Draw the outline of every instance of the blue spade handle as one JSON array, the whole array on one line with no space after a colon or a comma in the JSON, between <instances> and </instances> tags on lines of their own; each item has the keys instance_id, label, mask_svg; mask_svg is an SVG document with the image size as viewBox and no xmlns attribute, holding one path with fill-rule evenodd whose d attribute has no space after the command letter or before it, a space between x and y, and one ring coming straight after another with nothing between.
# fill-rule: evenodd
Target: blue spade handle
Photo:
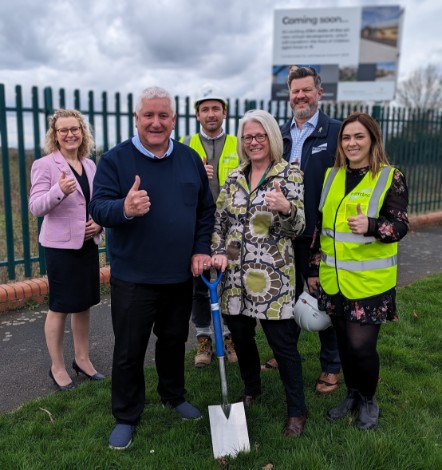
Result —
<instances>
[{"instance_id":1,"label":"blue spade handle","mask_svg":"<svg viewBox=\"0 0 442 470\"><path fill-rule=\"evenodd\" d=\"M220 270L216 280L210 281L204 276L204 272L201 276L202 279L209 289L212 315L214 332L215 338L216 357L224 357L224 349L222 333L220 310L219 308L217 288L221 280L223 274Z\"/></svg>"}]
</instances>

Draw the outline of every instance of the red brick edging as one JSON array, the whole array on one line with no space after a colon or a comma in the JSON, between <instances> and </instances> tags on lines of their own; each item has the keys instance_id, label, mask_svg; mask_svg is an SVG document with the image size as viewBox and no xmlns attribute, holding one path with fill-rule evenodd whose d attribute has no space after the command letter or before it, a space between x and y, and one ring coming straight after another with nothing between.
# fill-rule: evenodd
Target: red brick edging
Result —
<instances>
[{"instance_id":1,"label":"red brick edging","mask_svg":"<svg viewBox=\"0 0 442 470\"><path fill-rule=\"evenodd\" d=\"M410 229L412 230L416 230L421 227L426 226L438 224L442 222L442 211L441 211L409 217Z\"/></svg>"},{"instance_id":2,"label":"red brick edging","mask_svg":"<svg viewBox=\"0 0 442 470\"><path fill-rule=\"evenodd\" d=\"M48 282L46 277L42 278L38 278L12 283L0 285L0 313L5 311L14 310L26 307L28 303L42 304L46 302L46 297L48 293ZM110 267L104 267L100 269L100 284L109 285L110 275Z\"/></svg>"},{"instance_id":3,"label":"red brick edging","mask_svg":"<svg viewBox=\"0 0 442 470\"><path fill-rule=\"evenodd\" d=\"M29 302L33 302L39 304L45 303L45 298L48 293L48 285L47 278L38 278L19 282L0 285L0 313L25 307ZM432 225L442 223L442 211L414 216L410 216L409 221L411 230L415 230L424 226ZM104 267L100 269L100 284L109 285L110 275L110 267Z\"/></svg>"}]
</instances>

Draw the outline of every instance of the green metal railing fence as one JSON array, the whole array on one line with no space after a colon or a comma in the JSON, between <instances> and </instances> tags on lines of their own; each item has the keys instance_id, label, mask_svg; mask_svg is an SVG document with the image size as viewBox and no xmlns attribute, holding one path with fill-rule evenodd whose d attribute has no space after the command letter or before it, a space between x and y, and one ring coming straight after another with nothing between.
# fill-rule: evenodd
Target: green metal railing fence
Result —
<instances>
[{"instance_id":1,"label":"green metal railing fence","mask_svg":"<svg viewBox=\"0 0 442 470\"><path fill-rule=\"evenodd\" d=\"M87 117L94 131L97 151L91 157L96 161L102 153L134 134L134 122L133 117L134 99L132 93L124 97L118 92L112 96L105 92L96 95L92 90L87 93L85 103L79 90L75 90L69 97L64 89L59 89L55 100L52 88L47 87L41 91L36 87L32 87L30 95L25 97L21 86L15 86L15 96L7 96L5 85L0 84L0 129L1 159L0 163L3 189L0 195L0 283L45 274L44 253L38 243L38 231L41 220L36 221L28 212L29 176L31 163L42 155L42 144L47 127L47 118L58 108L68 107L78 109ZM341 120L355 110L368 112L377 119L383 131L385 145L392 163L403 171L406 176L410 193L410 213L417 214L442 209L442 110L420 110L393 108L387 106L340 103L322 103L322 109L329 115ZM230 99L225 126L226 133L236 134L239 120L247 109L264 109L271 113L280 124L292 117L288 102ZM194 115L193 103L189 97L176 97L177 119L174 134L176 138L199 131L199 124ZM100 250L105 251L104 245Z\"/></svg>"}]
</instances>

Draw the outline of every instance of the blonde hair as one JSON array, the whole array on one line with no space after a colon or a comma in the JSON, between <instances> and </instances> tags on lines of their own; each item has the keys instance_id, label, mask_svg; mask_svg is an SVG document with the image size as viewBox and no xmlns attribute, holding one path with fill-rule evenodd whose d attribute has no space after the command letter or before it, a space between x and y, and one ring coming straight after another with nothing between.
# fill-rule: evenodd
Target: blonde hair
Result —
<instances>
[{"instance_id":1,"label":"blonde hair","mask_svg":"<svg viewBox=\"0 0 442 470\"><path fill-rule=\"evenodd\" d=\"M82 132L82 141L80 147L79 145L78 154L79 158L89 158L94 149L95 145L90 126L80 111L73 109L62 109L62 108L55 111L53 115L48 118L48 130L45 137L45 141L44 152L47 154L54 152L60 149L57 139L56 123L59 118L66 118L73 117L77 119Z\"/></svg>"},{"instance_id":2,"label":"blonde hair","mask_svg":"<svg viewBox=\"0 0 442 470\"><path fill-rule=\"evenodd\" d=\"M237 136L237 152L240 158L244 162L249 162L250 160L246 153L242 139L243 131L244 127L247 122L258 122L263 128L269 141L270 151L270 161L275 163L282 161L283 147L283 141L280 129L274 117L264 110L250 110L240 119Z\"/></svg>"},{"instance_id":3,"label":"blonde hair","mask_svg":"<svg viewBox=\"0 0 442 470\"><path fill-rule=\"evenodd\" d=\"M354 112L345 119L340 129L338 136L338 143L335 164L336 167L345 167L347 164L347 159L342 144L342 136L347 125L351 123L358 122L366 128L370 137L369 168L373 175L375 175L379 172L382 165L389 165L389 161L383 146L382 139L382 134L379 126L375 119L370 116L369 114L360 112Z\"/></svg>"}]
</instances>

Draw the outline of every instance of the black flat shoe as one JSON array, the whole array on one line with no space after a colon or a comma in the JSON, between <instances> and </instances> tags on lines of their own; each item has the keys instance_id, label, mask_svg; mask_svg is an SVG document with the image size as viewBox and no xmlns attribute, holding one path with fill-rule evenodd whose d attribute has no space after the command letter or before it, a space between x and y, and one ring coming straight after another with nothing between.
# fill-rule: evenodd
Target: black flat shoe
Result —
<instances>
[{"instance_id":1,"label":"black flat shoe","mask_svg":"<svg viewBox=\"0 0 442 470\"><path fill-rule=\"evenodd\" d=\"M88 374L79 367L75 360L74 360L72 364L72 367L77 374L77 376L81 373L87 377L89 379L95 381L97 381L105 379L105 376L102 374L98 372L96 374L92 375L90 375Z\"/></svg>"},{"instance_id":2,"label":"black flat shoe","mask_svg":"<svg viewBox=\"0 0 442 470\"><path fill-rule=\"evenodd\" d=\"M68 384L64 386L59 385L56 381L54 377L51 369L49 369L49 376L52 380L59 391L70 391L75 389L76 388L72 381Z\"/></svg>"}]
</instances>

